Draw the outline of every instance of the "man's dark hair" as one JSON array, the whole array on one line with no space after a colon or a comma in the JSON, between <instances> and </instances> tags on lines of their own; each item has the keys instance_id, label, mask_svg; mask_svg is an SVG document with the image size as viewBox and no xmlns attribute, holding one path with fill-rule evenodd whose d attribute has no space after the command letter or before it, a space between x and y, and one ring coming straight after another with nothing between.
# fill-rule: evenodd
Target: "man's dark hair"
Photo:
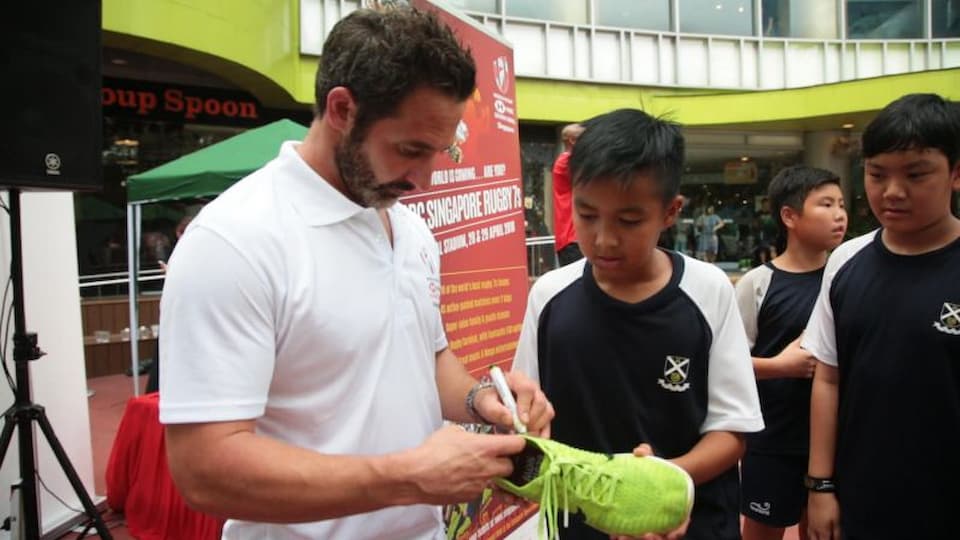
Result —
<instances>
[{"instance_id":1,"label":"man's dark hair","mask_svg":"<svg viewBox=\"0 0 960 540\"><path fill-rule=\"evenodd\" d=\"M801 165L794 165L782 169L772 180L768 189L768 197L770 201L770 212L777 225L779 233L777 251L782 252L786 244L787 229L780 214L782 208L786 206L800 213L803 212L804 203L811 192L826 184L834 184L840 187L840 180L837 174L825 169Z\"/></svg>"},{"instance_id":2,"label":"man's dark hair","mask_svg":"<svg viewBox=\"0 0 960 540\"><path fill-rule=\"evenodd\" d=\"M883 153L907 150L920 150L928 148L940 150L946 157L951 169L960 158L960 104L950 102L935 94L908 94L887 105L866 128L862 137L863 157L870 158Z\"/></svg>"},{"instance_id":3,"label":"man's dark hair","mask_svg":"<svg viewBox=\"0 0 960 540\"><path fill-rule=\"evenodd\" d=\"M475 64L469 52L462 47L450 28L431 13L404 6L376 9L358 9L337 22L324 44L315 85L316 116L323 116L328 92L339 85L348 88L359 106L355 128L361 135L373 122L394 114L400 103L415 90L424 86L434 89L459 101L465 101L475 89Z\"/></svg>"},{"instance_id":4,"label":"man's dark hair","mask_svg":"<svg viewBox=\"0 0 960 540\"><path fill-rule=\"evenodd\" d=\"M584 130L573 147L570 158L571 181L574 186L586 184L595 180L617 180L625 186L630 184L637 174L645 173L650 175L657 184L665 204L674 198L679 191L685 144L679 125L663 119L655 118L642 111L633 109L619 109L590 119L582 123Z\"/></svg>"}]
</instances>

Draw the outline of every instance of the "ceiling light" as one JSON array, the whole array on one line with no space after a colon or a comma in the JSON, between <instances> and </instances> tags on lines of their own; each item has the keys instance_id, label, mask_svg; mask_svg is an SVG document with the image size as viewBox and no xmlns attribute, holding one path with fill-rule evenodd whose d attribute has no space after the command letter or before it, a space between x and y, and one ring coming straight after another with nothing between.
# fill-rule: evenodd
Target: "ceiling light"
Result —
<instances>
[{"instance_id":1,"label":"ceiling light","mask_svg":"<svg viewBox=\"0 0 960 540\"><path fill-rule=\"evenodd\" d=\"M841 126L844 129L852 129L854 126L854 124L852 123L846 123Z\"/></svg>"}]
</instances>

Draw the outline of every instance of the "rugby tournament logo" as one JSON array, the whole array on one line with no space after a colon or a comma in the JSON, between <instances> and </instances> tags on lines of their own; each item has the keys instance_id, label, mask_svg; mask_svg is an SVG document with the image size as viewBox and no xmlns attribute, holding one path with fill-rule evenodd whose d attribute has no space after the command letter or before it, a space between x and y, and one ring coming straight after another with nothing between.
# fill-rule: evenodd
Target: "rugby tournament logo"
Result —
<instances>
[{"instance_id":1,"label":"rugby tournament logo","mask_svg":"<svg viewBox=\"0 0 960 540\"><path fill-rule=\"evenodd\" d=\"M506 94L510 87L510 73L509 62L506 56L500 56L493 61L493 66L494 80L498 90L502 94Z\"/></svg>"},{"instance_id":2,"label":"rugby tournament logo","mask_svg":"<svg viewBox=\"0 0 960 540\"><path fill-rule=\"evenodd\" d=\"M934 328L943 333L960 336L960 303L944 302L940 315L939 320L933 323Z\"/></svg>"},{"instance_id":3,"label":"rugby tournament logo","mask_svg":"<svg viewBox=\"0 0 960 540\"><path fill-rule=\"evenodd\" d=\"M687 381L690 367L690 359L685 357L668 355L665 362L664 369L664 376L657 381L659 385L665 389L675 392L685 392L690 386L689 382Z\"/></svg>"}]
</instances>

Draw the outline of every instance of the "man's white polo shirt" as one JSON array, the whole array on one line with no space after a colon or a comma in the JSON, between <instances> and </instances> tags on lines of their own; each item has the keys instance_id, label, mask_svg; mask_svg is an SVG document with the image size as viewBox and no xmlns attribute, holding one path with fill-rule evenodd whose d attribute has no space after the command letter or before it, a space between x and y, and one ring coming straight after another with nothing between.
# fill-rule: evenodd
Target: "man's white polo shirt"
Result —
<instances>
[{"instance_id":1,"label":"man's white polo shirt","mask_svg":"<svg viewBox=\"0 0 960 540\"><path fill-rule=\"evenodd\" d=\"M435 380L435 353L447 346L439 311L439 251L429 230L420 218L398 203L388 210L393 232L393 247L375 210L358 207L317 175L296 152L297 143L287 142L276 159L233 186L202 210L179 242L170 262L161 304L161 421L168 424L256 419L257 433L325 454L382 454L415 447L441 425L441 410ZM225 539L344 538L442 539L439 508L422 505L390 509L331 521L297 525L269 525L230 521L224 529Z\"/></svg>"}]
</instances>

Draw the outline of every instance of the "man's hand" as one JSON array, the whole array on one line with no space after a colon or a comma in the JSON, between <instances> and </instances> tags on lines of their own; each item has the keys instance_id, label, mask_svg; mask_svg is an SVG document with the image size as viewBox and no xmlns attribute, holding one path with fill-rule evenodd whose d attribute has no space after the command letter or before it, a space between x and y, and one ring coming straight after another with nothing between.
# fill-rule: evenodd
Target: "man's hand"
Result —
<instances>
[{"instance_id":1,"label":"man's hand","mask_svg":"<svg viewBox=\"0 0 960 540\"><path fill-rule=\"evenodd\" d=\"M674 530L664 534L649 533L639 537L617 536L611 536L611 540L680 540L685 534L689 524L689 517L681 526ZM654 456L653 448L649 444L643 443L633 449L633 454L638 457Z\"/></svg>"},{"instance_id":2,"label":"man's hand","mask_svg":"<svg viewBox=\"0 0 960 540\"><path fill-rule=\"evenodd\" d=\"M508 385L515 395L520 420L527 428L529 434L545 438L550 438L550 422L554 416L554 409L536 382L520 372L506 372L505 375ZM478 395L475 403L478 412L485 420L502 427L512 429L513 425L513 420L511 412L500 400L496 392L491 389Z\"/></svg>"},{"instance_id":3,"label":"man's hand","mask_svg":"<svg viewBox=\"0 0 960 540\"><path fill-rule=\"evenodd\" d=\"M775 358L776 364L781 372L781 376L787 378L812 378L815 372L817 362L816 358L807 351L800 347L801 336L786 346Z\"/></svg>"},{"instance_id":4,"label":"man's hand","mask_svg":"<svg viewBox=\"0 0 960 540\"><path fill-rule=\"evenodd\" d=\"M842 537L839 523L840 511L838 502L834 493L824 493L810 492L808 497L807 522L807 532L810 540L840 540Z\"/></svg>"},{"instance_id":5,"label":"man's hand","mask_svg":"<svg viewBox=\"0 0 960 540\"><path fill-rule=\"evenodd\" d=\"M407 463L412 464L411 477L419 493L417 499L429 504L449 504L469 501L479 496L494 478L505 477L512 473L513 467L509 457L522 451L526 442L520 437L513 435L484 435L469 433L458 426L447 426L431 435L422 445L411 451Z\"/></svg>"}]
</instances>

